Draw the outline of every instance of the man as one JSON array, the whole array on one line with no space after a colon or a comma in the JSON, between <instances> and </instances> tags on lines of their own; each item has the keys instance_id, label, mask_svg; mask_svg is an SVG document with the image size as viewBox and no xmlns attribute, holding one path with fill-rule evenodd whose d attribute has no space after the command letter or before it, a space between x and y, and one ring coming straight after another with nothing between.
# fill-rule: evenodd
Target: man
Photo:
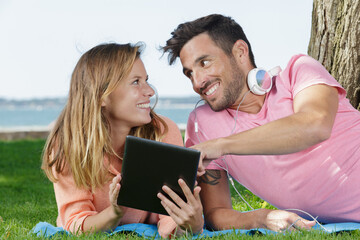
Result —
<instances>
[{"instance_id":1,"label":"man","mask_svg":"<svg viewBox=\"0 0 360 240\"><path fill-rule=\"evenodd\" d=\"M183 67L183 73L190 79L194 89L207 103L197 108L190 114L185 139L186 146L201 150L203 160L213 160L206 168L206 173L200 178L201 195L206 223L214 229L265 227L280 230L286 228L296 217L285 211L272 211L264 209L242 213L232 209L226 171L249 190L271 204L280 209L298 209L301 217L309 217L299 211L304 211L318 218L322 223L351 221L360 223L360 113L349 104L345 91L320 63L305 55L294 56L283 71L273 78L273 87L259 94L247 83L248 73L256 67L250 44L241 27L229 17L214 14L179 25L172 34L163 50L169 53L169 61L171 65L179 56ZM310 222L300 221L307 227L311 226ZM202 171L205 166L201 163L199 167Z\"/></svg>"}]
</instances>

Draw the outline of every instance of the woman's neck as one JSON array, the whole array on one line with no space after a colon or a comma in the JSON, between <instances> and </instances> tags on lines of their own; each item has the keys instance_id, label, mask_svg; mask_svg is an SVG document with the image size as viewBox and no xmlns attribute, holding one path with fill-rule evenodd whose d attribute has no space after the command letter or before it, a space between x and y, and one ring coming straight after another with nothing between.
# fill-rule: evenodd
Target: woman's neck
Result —
<instances>
[{"instance_id":1,"label":"woman's neck","mask_svg":"<svg viewBox=\"0 0 360 240\"><path fill-rule=\"evenodd\" d=\"M110 136L111 134L111 139L113 150L120 156L122 156L124 151L124 148L126 137L129 133L131 129L118 127L113 127L112 125Z\"/></svg>"}]
</instances>

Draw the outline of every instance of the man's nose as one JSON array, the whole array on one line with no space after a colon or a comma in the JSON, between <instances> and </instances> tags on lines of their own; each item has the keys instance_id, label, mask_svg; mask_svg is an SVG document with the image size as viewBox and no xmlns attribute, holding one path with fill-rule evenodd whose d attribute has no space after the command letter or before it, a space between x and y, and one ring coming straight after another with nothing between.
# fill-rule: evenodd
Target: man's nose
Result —
<instances>
[{"instance_id":1,"label":"man's nose","mask_svg":"<svg viewBox=\"0 0 360 240\"><path fill-rule=\"evenodd\" d=\"M193 87L195 90L200 91L200 89L204 87L206 83L206 78L205 74L199 71L195 72L193 72Z\"/></svg>"}]
</instances>

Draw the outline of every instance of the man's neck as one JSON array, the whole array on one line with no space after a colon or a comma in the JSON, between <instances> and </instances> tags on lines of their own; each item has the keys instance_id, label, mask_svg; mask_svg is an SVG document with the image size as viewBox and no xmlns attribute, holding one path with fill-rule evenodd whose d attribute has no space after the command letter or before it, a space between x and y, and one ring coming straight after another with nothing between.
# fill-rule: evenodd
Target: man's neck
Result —
<instances>
[{"instance_id":1,"label":"man's neck","mask_svg":"<svg viewBox=\"0 0 360 240\"><path fill-rule=\"evenodd\" d=\"M265 96L267 95L256 95L251 92L250 91L247 95L245 92L246 95L242 102L242 98L244 97L239 98L241 99L235 102L237 103L228 108L236 110L239 107L239 111L244 112L251 114L257 114L261 110L265 100ZM240 108L239 105L239 103L240 104Z\"/></svg>"}]
</instances>

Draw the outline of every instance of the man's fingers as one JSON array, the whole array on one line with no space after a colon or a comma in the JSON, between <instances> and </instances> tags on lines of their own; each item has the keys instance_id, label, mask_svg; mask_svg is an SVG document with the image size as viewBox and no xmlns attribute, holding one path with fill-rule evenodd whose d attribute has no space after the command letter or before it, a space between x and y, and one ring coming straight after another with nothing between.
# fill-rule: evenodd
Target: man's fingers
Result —
<instances>
[{"instance_id":1,"label":"man's fingers","mask_svg":"<svg viewBox=\"0 0 360 240\"><path fill-rule=\"evenodd\" d=\"M315 221L311 221L301 218L297 218L288 228L287 230L291 231L296 230L301 230L299 229L306 230L310 230L316 223Z\"/></svg>"},{"instance_id":2,"label":"man's fingers","mask_svg":"<svg viewBox=\"0 0 360 240\"><path fill-rule=\"evenodd\" d=\"M310 221L303 219L299 219L301 220L297 221L296 225L295 223L296 228L301 229L306 229L310 230L316 223L315 221Z\"/></svg>"},{"instance_id":3,"label":"man's fingers","mask_svg":"<svg viewBox=\"0 0 360 240\"><path fill-rule=\"evenodd\" d=\"M205 166L204 168L202 157L200 157L200 159L197 171L197 177L200 177L205 174Z\"/></svg>"},{"instance_id":4,"label":"man's fingers","mask_svg":"<svg viewBox=\"0 0 360 240\"><path fill-rule=\"evenodd\" d=\"M199 168L197 172L197 177L200 177L205 174L205 170L200 170L199 172Z\"/></svg>"},{"instance_id":5,"label":"man's fingers","mask_svg":"<svg viewBox=\"0 0 360 240\"><path fill-rule=\"evenodd\" d=\"M198 177L199 177L205 173L205 168L203 164L203 155L201 154L200 158L197 173L198 171Z\"/></svg>"}]
</instances>

